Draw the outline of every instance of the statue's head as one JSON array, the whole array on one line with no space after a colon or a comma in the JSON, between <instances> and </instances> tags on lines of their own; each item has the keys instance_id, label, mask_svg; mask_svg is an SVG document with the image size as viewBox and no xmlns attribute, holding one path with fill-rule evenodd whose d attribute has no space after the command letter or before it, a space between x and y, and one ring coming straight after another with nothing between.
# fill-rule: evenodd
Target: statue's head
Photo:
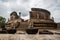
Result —
<instances>
[{"instance_id":1,"label":"statue's head","mask_svg":"<svg viewBox=\"0 0 60 40\"><path fill-rule=\"evenodd\" d=\"M13 11L10 15L10 17L13 21L13 19L17 19L18 17L17 12Z\"/></svg>"},{"instance_id":2,"label":"statue's head","mask_svg":"<svg viewBox=\"0 0 60 40\"><path fill-rule=\"evenodd\" d=\"M17 14L17 12L13 11L10 15L10 16L14 15L15 17Z\"/></svg>"}]
</instances>

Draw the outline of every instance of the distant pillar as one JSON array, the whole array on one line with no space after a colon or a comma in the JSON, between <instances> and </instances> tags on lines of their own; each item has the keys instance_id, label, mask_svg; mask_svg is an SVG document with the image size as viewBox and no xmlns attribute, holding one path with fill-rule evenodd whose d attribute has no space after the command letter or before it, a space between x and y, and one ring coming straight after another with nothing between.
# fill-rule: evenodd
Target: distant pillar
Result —
<instances>
[{"instance_id":1,"label":"distant pillar","mask_svg":"<svg viewBox=\"0 0 60 40\"><path fill-rule=\"evenodd\" d=\"M19 18L21 18L21 12L19 12Z\"/></svg>"}]
</instances>

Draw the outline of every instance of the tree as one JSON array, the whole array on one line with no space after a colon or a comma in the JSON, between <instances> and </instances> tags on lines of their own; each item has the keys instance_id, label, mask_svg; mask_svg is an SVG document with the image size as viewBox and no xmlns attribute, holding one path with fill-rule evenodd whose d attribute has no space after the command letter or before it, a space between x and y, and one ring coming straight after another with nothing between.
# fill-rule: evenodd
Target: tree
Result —
<instances>
[{"instance_id":1,"label":"tree","mask_svg":"<svg viewBox=\"0 0 60 40\"><path fill-rule=\"evenodd\" d=\"M0 28L4 28L5 26L6 19L0 16Z\"/></svg>"}]
</instances>

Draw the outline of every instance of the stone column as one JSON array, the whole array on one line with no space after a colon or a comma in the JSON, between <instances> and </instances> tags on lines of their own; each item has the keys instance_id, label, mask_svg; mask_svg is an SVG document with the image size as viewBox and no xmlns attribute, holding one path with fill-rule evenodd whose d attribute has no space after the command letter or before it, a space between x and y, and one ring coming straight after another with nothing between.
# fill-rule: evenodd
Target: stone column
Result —
<instances>
[{"instance_id":1,"label":"stone column","mask_svg":"<svg viewBox=\"0 0 60 40\"><path fill-rule=\"evenodd\" d=\"M19 12L19 18L21 18L21 12Z\"/></svg>"}]
</instances>

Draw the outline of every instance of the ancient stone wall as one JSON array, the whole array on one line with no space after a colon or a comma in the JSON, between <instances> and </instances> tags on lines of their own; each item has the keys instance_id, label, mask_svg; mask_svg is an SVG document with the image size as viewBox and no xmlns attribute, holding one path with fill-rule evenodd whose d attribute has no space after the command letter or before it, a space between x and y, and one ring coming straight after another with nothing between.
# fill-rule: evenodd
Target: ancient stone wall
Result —
<instances>
[{"instance_id":1,"label":"ancient stone wall","mask_svg":"<svg viewBox=\"0 0 60 40\"><path fill-rule=\"evenodd\" d=\"M30 9L33 11L30 11L30 19L50 19L50 14L47 10L35 8Z\"/></svg>"},{"instance_id":2,"label":"ancient stone wall","mask_svg":"<svg viewBox=\"0 0 60 40\"><path fill-rule=\"evenodd\" d=\"M46 29L46 28L49 29L53 29L57 28L57 24L55 23L53 19L50 19L50 14L52 14L48 11L44 9L36 8L32 8L30 12L30 23L31 27L36 28L34 27L38 28L43 29L41 28Z\"/></svg>"}]
</instances>

